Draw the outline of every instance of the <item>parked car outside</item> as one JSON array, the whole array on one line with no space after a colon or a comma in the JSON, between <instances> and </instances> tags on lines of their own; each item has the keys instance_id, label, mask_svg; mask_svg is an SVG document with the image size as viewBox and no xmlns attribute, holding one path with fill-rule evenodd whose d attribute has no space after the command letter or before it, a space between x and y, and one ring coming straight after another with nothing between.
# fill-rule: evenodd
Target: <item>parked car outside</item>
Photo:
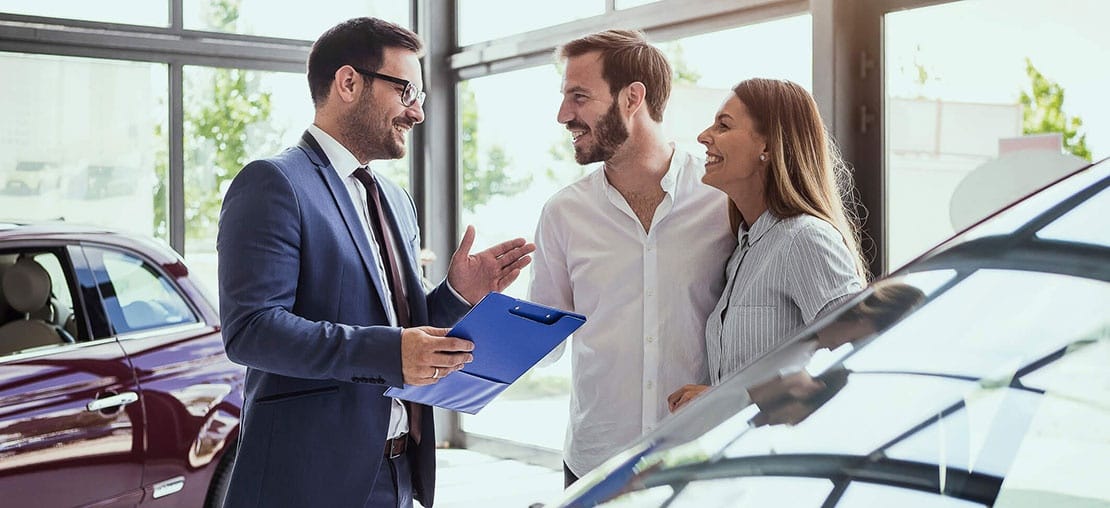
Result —
<instances>
[{"instance_id":1,"label":"parked car outside","mask_svg":"<svg viewBox=\"0 0 1110 508\"><path fill-rule=\"evenodd\" d=\"M224 354L217 311L175 252L154 240L96 229L58 224L28 225L0 224L0 489L2 506L68 507L85 505L172 507L221 506L239 427L244 368L230 362Z\"/></svg>"},{"instance_id":2,"label":"parked car outside","mask_svg":"<svg viewBox=\"0 0 1110 508\"><path fill-rule=\"evenodd\" d=\"M658 428L571 487L563 499L547 506L741 507L758 506L823 507L899 506L932 507L1110 507L1110 189L1110 161L1101 161L1072 174L961 233L878 282L801 331L792 340L739 371L665 421Z\"/></svg>"},{"instance_id":3,"label":"parked car outside","mask_svg":"<svg viewBox=\"0 0 1110 508\"><path fill-rule=\"evenodd\" d=\"M57 165L51 162L35 161L19 161L12 171L8 173L2 190L8 194L21 195L40 194L45 190L59 186L61 179L61 174Z\"/></svg>"}]
</instances>

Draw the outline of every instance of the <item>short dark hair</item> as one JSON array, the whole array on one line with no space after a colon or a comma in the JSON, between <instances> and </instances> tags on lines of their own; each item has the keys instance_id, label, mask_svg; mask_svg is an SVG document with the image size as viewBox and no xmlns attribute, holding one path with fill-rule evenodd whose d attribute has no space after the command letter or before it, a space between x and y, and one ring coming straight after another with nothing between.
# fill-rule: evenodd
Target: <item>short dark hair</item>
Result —
<instances>
[{"instance_id":1,"label":"short dark hair","mask_svg":"<svg viewBox=\"0 0 1110 508\"><path fill-rule=\"evenodd\" d=\"M361 17L345 21L329 29L316 40L309 55L307 65L307 76L313 104L318 107L326 100L336 71L344 65L357 65L371 71L378 71L383 64L383 48L388 47L397 47L407 49L423 57L423 43L419 36L406 28L377 18Z\"/></svg>"},{"instance_id":2,"label":"short dark hair","mask_svg":"<svg viewBox=\"0 0 1110 508\"><path fill-rule=\"evenodd\" d=\"M557 54L561 60L578 56L594 51L601 51L602 75L610 87L610 93L615 96L622 88L636 81L643 83L647 91L646 99L651 118L657 122L662 122L664 110L671 90L672 74L670 65L662 51L648 43L643 33L636 30L617 30L613 29L591 34L569 42L560 47Z\"/></svg>"}]
</instances>

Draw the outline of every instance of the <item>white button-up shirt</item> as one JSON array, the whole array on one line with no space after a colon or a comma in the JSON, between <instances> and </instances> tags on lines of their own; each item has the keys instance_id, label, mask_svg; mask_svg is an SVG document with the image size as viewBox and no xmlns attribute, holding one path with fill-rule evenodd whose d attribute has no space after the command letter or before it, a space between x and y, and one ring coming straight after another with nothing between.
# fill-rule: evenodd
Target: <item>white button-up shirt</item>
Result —
<instances>
[{"instance_id":1,"label":"white button-up shirt","mask_svg":"<svg viewBox=\"0 0 1110 508\"><path fill-rule=\"evenodd\" d=\"M588 320L572 337L572 390L565 453L566 464L577 475L582 476L650 430L669 413L666 396L687 383L708 384L704 331L706 318L723 289L725 264L737 241L728 226L727 199L723 193L701 183L704 161L687 152L677 149L660 184L665 192L647 233L622 195L609 184L602 167L558 192L545 206L535 234L536 247L529 298L535 302L584 314ZM562 345L547 360L552 361L562 354Z\"/></svg>"}]
</instances>

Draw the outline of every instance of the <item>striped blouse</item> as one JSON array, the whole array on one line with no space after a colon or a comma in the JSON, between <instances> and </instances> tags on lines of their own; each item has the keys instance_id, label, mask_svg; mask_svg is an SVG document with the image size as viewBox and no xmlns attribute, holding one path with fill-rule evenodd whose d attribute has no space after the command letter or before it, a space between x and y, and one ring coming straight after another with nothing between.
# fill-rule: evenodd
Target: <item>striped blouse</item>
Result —
<instances>
[{"instance_id":1,"label":"striped blouse","mask_svg":"<svg viewBox=\"0 0 1110 508\"><path fill-rule=\"evenodd\" d=\"M727 282L720 299L708 318L706 326L706 341L710 381L715 385L732 373L785 342L794 332L810 322L824 309L838 303L862 288L862 281L856 271L853 257L836 228L817 217L805 215L782 219L767 210L746 231L742 226L738 234L739 243L726 265Z\"/></svg>"}]
</instances>

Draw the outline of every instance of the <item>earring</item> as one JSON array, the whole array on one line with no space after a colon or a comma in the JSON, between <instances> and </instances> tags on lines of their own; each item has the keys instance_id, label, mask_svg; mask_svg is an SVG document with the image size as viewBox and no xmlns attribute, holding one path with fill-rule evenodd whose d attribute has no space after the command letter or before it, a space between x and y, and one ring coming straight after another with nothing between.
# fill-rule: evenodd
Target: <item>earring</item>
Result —
<instances>
[{"instance_id":1,"label":"earring","mask_svg":"<svg viewBox=\"0 0 1110 508\"><path fill-rule=\"evenodd\" d=\"M766 154L762 154L762 152L759 156L759 160L762 162L766 162L767 158Z\"/></svg>"}]
</instances>

